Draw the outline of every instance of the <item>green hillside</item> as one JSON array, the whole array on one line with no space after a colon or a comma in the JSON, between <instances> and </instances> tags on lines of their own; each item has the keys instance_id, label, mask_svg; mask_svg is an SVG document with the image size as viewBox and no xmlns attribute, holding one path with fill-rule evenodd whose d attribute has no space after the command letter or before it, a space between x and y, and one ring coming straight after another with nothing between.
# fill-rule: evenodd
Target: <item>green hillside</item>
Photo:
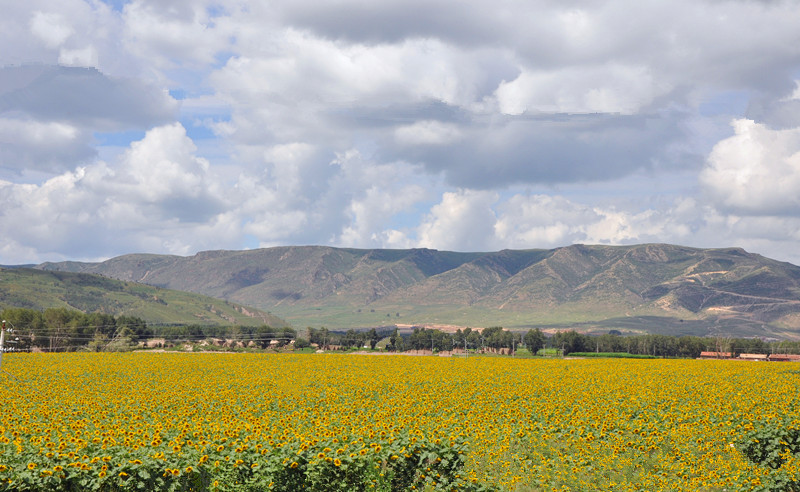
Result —
<instances>
[{"instance_id":1,"label":"green hillside","mask_svg":"<svg viewBox=\"0 0 800 492\"><path fill-rule=\"evenodd\" d=\"M25 268L0 268L0 308L16 307L40 310L64 307L89 313L100 312L117 316L134 316L151 323L161 323L238 325L258 325L265 324L275 327L282 327L287 324L284 320L263 311L198 294L155 287L148 285L118 280L93 274L47 271Z\"/></svg>"}]
</instances>

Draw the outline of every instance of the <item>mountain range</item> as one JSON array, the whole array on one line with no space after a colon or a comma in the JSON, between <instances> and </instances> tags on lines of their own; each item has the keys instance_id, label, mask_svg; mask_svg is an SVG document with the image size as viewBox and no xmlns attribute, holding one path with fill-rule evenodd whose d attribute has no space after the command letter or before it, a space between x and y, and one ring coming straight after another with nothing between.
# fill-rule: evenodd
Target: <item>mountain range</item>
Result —
<instances>
[{"instance_id":1,"label":"mountain range","mask_svg":"<svg viewBox=\"0 0 800 492\"><path fill-rule=\"evenodd\" d=\"M535 327L550 330L569 328L598 333L614 329L622 332L800 338L800 267L747 252L739 248L701 249L665 244L646 244L630 246L575 245L554 249L508 250L493 252L455 252L426 249L353 249L318 246L291 246L239 251L208 251L189 256L130 254L97 263L65 262L40 264L36 269L94 274L171 289L193 292L268 311L292 323L296 328L325 326L331 329L422 325L442 327L472 327L503 326L514 330Z\"/></svg>"}]
</instances>

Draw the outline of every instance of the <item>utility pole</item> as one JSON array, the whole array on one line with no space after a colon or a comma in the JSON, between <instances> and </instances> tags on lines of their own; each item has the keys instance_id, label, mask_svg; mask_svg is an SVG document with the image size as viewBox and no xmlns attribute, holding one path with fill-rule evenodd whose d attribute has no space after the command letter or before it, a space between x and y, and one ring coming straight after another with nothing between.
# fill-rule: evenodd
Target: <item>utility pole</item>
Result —
<instances>
[{"instance_id":1,"label":"utility pole","mask_svg":"<svg viewBox=\"0 0 800 492\"><path fill-rule=\"evenodd\" d=\"M0 371L2 368L2 355L5 351L5 335L7 330L6 327L6 320L2 320L2 325L0 328ZM10 327L8 330L9 333L13 333L13 331ZM12 341L11 343L17 343Z\"/></svg>"},{"instance_id":2,"label":"utility pole","mask_svg":"<svg viewBox=\"0 0 800 492\"><path fill-rule=\"evenodd\" d=\"M2 319L2 327L0 330L0 371L2 368L2 355L4 351L5 334L6 330L6 321Z\"/></svg>"}]
</instances>

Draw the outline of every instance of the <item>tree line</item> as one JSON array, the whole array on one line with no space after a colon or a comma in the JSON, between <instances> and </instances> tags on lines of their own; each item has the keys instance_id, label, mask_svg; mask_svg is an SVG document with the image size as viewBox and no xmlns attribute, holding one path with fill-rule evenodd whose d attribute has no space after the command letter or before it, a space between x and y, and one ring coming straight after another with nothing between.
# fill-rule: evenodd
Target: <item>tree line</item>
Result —
<instances>
[{"instance_id":1,"label":"tree line","mask_svg":"<svg viewBox=\"0 0 800 492\"><path fill-rule=\"evenodd\" d=\"M142 319L130 316L116 316L100 313L86 313L65 308L49 308L42 311L23 308L7 308L0 311L0 317L6 321L6 328L14 330L6 336L7 343L6 350L28 350L34 347L39 349L52 351L71 350L87 347L94 350L100 350L110 345L131 344L153 336L152 331Z\"/></svg>"},{"instance_id":2,"label":"tree line","mask_svg":"<svg viewBox=\"0 0 800 492\"><path fill-rule=\"evenodd\" d=\"M582 334L574 330L560 331L548 336L537 327L526 332L512 331L496 326L483 329L459 329L452 333L433 328L413 327L410 334L400 334L397 328L388 333L387 350L401 352L409 350L451 351L461 349L472 351L489 349L495 352L513 353L522 347L534 355L542 349L554 349L564 355L580 352L610 352L667 357L698 358L703 351L730 352L734 356L744 353L781 353L800 354L800 342L789 341L769 342L758 338L678 336L656 334L624 335L615 329L601 335ZM310 329L311 342L321 345L337 344L341 335L324 329L318 330ZM361 332L359 340L367 338L366 332ZM378 332L381 339L386 332Z\"/></svg>"},{"instance_id":3,"label":"tree line","mask_svg":"<svg viewBox=\"0 0 800 492\"><path fill-rule=\"evenodd\" d=\"M96 351L109 350L127 350L153 338L162 339L166 342L190 342L218 338L244 345L253 345L264 348L274 345L279 347L290 343L298 337L296 331L290 327L276 328L265 325L258 326L186 325L149 325L141 318L130 316L117 316L101 313L86 313L65 308L49 308L42 311L24 308L7 308L0 311L0 317L7 322L5 327L14 331L6 335L7 351L21 351L35 349L51 351L88 350Z\"/></svg>"},{"instance_id":4,"label":"tree line","mask_svg":"<svg viewBox=\"0 0 800 492\"><path fill-rule=\"evenodd\" d=\"M538 350L544 346L545 335L539 329L533 330L526 334L510 331L496 326L479 330L470 328L460 329L453 333L449 333L438 329L419 327L413 327L412 332L405 336L400 335L396 328L391 335L387 347L389 351L421 350L448 351L461 349L466 350L478 350L489 348L496 350L514 350L523 344L534 347Z\"/></svg>"},{"instance_id":5,"label":"tree line","mask_svg":"<svg viewBox=\"0 0 800 492\"><path fill-rule=\"evenodd\" d=\"M450 351L456 349L473 351L488 350L510 354L523 347L533 355L542 349L555 349L564 355L579 352L617 352L660 357L676 357L697 358L704 351L730 352L734 356L743 353L777 353L800 354L800 342L788 341L770 342L757 338L678 336L653 334L641 335L624 335L617 330L601 335L582 334L573 330L559 331L547 337L538 327L525 332L511 331L498 326L481 329L464 328L451 333L433 328L413 327L411 333L401 334L397 328L360 330L332 331L325 328L307 328L307 338L298 336L298 332L291 327L202 325L149 325L141 318L97 313L86 313L65 308L51 308L41 311L24 308L7 308L0 311L0 317L16 332L7 336L7 350L29 350L33 348L52 351L75 350L127 350L154 337L169 342L197 342L210 339L225 339L237 344L263 348L284 346L293 343L295 348L305 348L312 344L323 349L375 348L380 340L386 339L386 350L399 352L414 350Z\"/></svg>"},{"instance_id":6,"label":"tree line","mask_svg":"<svg viewBox=\"0 0 800 492\"><path fill-rule=\"evenodd\" d=\"M346 349L353 348L367 348L374 349L379 341L387 337L391 333L389 330L372 328L368 330L360 330L350 329L345 332L336 331L332 331L324 327L318 329L311 327L307 327L308 339L299 337L295 345L297 347L299 341L300 349L308 344L313 344L322 349L329 349L333 347Z\"/></svg>"},{"instance_id":7,"label":"tree line","mask_svg":"<svg viewBox=\"0 0 800 492\"><path fill-rule=\"evenodd\" d=\"M800 354L800 341L768 341L758 338L751 338L718 336L714 337L678 336L656 334L636 335L623 335L615 329L604 335L586 335L571 330L558 332L548 339L548 346L563 351L564 355L576 352L623 352L640 355L649 355L659 357L675 357L698 358L703 351L729 352L734 356L744 353L768 354L773 353Z\"/></svg>"}]
</instances>

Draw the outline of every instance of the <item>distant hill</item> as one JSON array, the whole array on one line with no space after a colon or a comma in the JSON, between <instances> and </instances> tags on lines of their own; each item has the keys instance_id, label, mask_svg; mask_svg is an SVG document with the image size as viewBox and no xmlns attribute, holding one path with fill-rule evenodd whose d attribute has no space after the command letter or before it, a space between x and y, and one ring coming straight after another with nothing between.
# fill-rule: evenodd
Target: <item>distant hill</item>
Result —
<instances>
[{"instance_id":1,"label":"distant hill","mask_svg":"<svg viewBox=\"0 0 800 492\"><path fill-rule=\"evenodd\" d=\"M0 268L0 308L15 307L41 310L49 308L65 307L85 312L101 312L118 316L123 315L139 317L150 323L213 324L222 325L257 325L266 324L277 328L287 326L286 322L278 317L254 308L249 308L230 302L194 293L171 290L109 278L93 274L64 272L25 268Z\"/></svg>"},{"instance_id":2,"label":"distant hill","mask_svg":"<svg viewBox=\"0 0 800 492\"><path fill-rule=\"evenodd\" d=\"M549 250L507 250L483 253L460 253L426 249L388 250L347 249L317 246L283 247L243 251L208 251L189 257L141 254L124 255L101 263L46 263L36 267L43 270L96 273L119 279L212 296L270 311L299 326L325 326L332 329L392 325L431 324L481 327L496 325L521 329L536 326L546 329L575 328L588 332L627 331L679 334L753 336L800 338L800 267L769 259L737 248L701 249L663 244L627 246L597 246L577 245Z\"/></svg>"}]
</instances>

